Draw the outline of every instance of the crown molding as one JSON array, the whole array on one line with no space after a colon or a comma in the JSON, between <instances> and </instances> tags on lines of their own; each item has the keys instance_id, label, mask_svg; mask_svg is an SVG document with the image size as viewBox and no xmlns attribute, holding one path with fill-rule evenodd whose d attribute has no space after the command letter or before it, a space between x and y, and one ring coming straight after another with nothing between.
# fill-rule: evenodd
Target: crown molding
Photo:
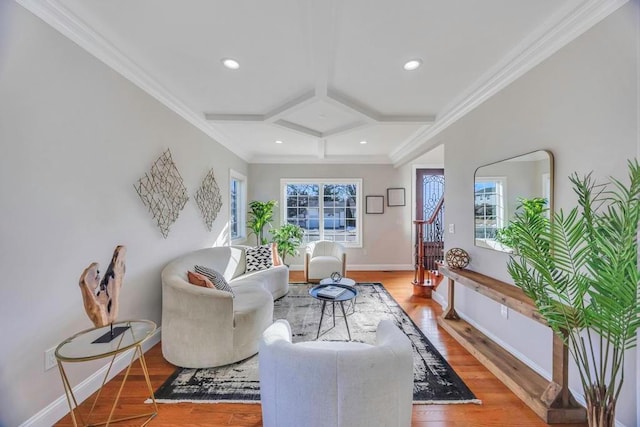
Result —
<instances>
[{"instance_id":1,"label":"crown molding","mask_svg":"<svg viewBox=\"0 0 640 427\"><path fill-rule=\"evenodd\" d=\"M212 127L202 115L196 113L154 79L138 65L56 0L15 0L24 8L38 17L101 61L180 116L188 122L247 162L248 154L232 143L223 133Z\"/></svg>"},{"instance_id":2,"label":"crown molding","mask_svg":"<svg viewBox=\"0 0 640 427\"><path fill-rule=\"evenodd\" d=\"M384 164L388 165L392 163L387 156L373 155L356 155L334 156L327 156L320 152L323 148L319 145L316 155L268 156L253 156L247 161L251 164L340 164ZM322 142L320 139L319 144Z\"/></svg>"},{"instance_id":3,"label":"crown molding","mask_svg":"<svg viewBox=\"0 0 640 427\"><path fill-rule=\"evenodd\" d=\"M434 137L511 83L598 23L629 1L627 0L573 0L549 19L486 73L482 76L463 94L445 108L433 125L414 135L389 156L397 168L429 150L428 142Z\"/></svg>"}]
</instances>

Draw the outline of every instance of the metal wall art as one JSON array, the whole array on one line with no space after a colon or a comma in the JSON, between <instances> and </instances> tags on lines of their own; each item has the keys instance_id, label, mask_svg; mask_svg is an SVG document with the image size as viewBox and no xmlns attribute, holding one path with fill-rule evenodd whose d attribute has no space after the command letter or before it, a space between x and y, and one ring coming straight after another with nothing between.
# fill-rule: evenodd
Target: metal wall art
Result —
<instances>
[{"instance_id":1,"label":"metal wall art","mask_svg":"<svg viewBox=\"0 0 640 427\"><path fill-rule=\"evenodd\" d=\"M152 214L164 238L167 238L170 226L175 222L189 198L181 176L174 163L168 148L155 162L152 166L150 172L145 174L134 186L142 201Z\"/></svg>"},{"instance_id":2,"label":"metal wall art","mask_svg":"<svg viewBox=\"0 0 640 427\"><path fill-rule=\"evenodd\" d=\"M213 223L222 206L222 199L219 188L214 177L214 171L212 168L207 174L202 183L195 196L196 201L201 211L208 230L211 231Z\"/></svg>"}]
</instances>

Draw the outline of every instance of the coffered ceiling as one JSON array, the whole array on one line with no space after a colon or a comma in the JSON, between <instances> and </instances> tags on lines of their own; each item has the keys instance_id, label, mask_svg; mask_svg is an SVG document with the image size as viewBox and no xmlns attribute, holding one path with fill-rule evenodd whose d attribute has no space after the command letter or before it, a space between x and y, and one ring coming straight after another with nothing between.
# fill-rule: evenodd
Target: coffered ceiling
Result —
<instances>
[{"instance_id":1,"label":"coffered ceiling","mask_svg":"<svg viewBox=\"0 0 640 427\"><path fill-rule=\"evenodd\" d=\"M17 0L24 6L238 155L252 163L389 163L400 165L433 148L438 133L626 2L626 0L180 0ZM414 57L423 61L420 69L405 71L402 64ZM241 65L236 71L223 67L223 58L233 58Z\"/></svg>"}]
</instances>

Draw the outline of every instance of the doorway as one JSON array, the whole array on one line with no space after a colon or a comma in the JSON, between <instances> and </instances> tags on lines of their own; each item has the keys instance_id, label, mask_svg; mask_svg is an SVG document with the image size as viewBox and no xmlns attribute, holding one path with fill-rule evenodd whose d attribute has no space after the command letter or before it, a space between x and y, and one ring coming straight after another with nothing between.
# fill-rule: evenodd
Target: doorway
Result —
<instances>
[{"instance_id":1,"label":"doorway","mask_svg":"<svg viewBox=\"0 0 640 427\"><path fill-rule=\"evenodd\" d=\"M416 208L415 217L418 222L417 226L422 228L416 234L416 246L415 250L416 258L416 267L421 264L425 270L432 271L437 269L436 262L443 259L444 241L444 169L416 169ZM423 253L422 260L418 259L419 253ZM419 251L418 245L423 245L423 250Z\"/></svg>"}]
</instances>

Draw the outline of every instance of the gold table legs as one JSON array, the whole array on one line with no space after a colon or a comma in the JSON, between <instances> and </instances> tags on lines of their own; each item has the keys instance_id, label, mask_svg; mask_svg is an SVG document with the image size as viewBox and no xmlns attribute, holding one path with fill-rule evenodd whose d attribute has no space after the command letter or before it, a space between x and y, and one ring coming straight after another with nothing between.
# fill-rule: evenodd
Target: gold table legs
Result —
<instances>
[{"instance_id":1,"label":"gold table legs","mask_svg":"<svg viewBox=\"0 0 640 427\"><path fill-rule=\"evenodd\" d=\"M65 372L62 361L58 360L58 365L62 380L74 427L83 426L97 426L104 425L109 426L110 424L140 418L147 417L141 426L148 424L158 414L158 409L153 390L151 384L147 367L141 345L136 345L112 406L107 420L102 422L97 422L91 423L91 417L104 387L107 382L116 357L118 353L114 354L112 357L102 383L95 397L90 410L87 416L86 424L79 410L77 401L73 392L73 389ZM114 414L120 398L123 389L136 358L139 360L151 398L153 406L153 411L137 415L128 416L114 419ZM80 423L79 425L76 416L79 418Z\"/></svg>"}]
</instances>

